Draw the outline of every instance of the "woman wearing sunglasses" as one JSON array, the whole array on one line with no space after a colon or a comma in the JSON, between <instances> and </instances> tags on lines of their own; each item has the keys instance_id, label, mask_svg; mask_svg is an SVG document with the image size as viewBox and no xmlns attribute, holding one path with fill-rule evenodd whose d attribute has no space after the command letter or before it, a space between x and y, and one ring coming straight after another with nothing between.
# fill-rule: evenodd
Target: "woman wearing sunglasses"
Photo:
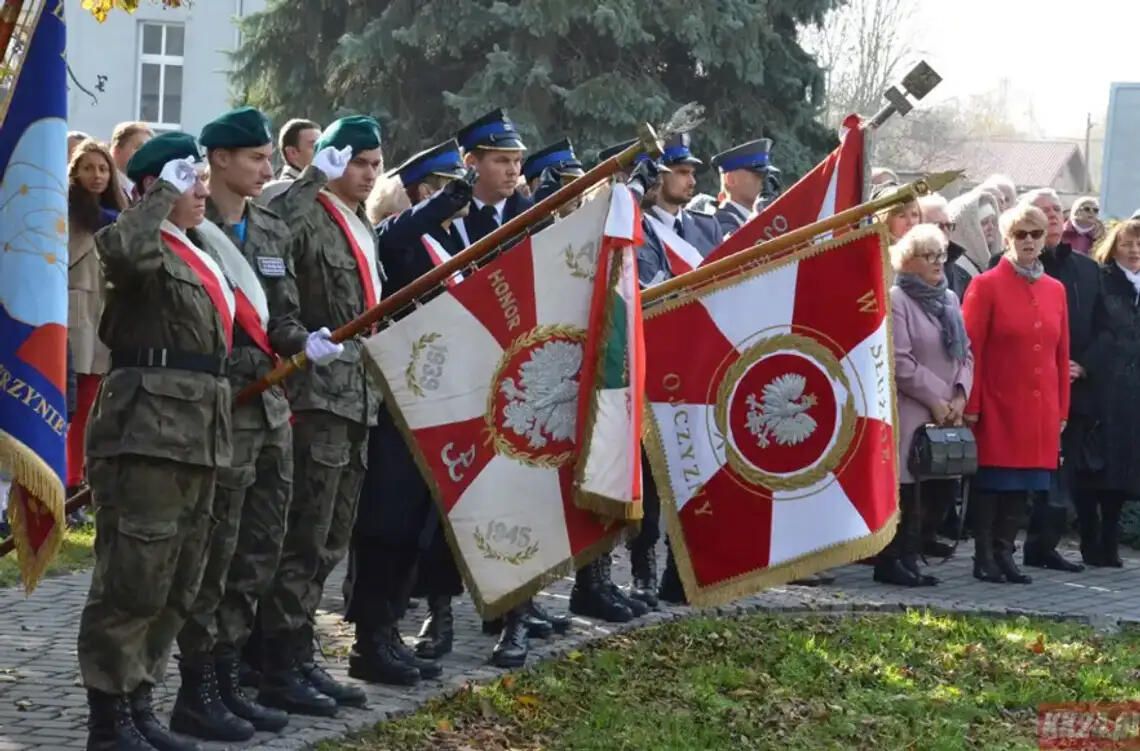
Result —
<instances>
[{"instance_id":1,"label":"woman wearing sunglasses","mask_svg":"<svg viewBox=\"0 0 1140 751\"><path fill-rule=\"evenodd\" d=\"M1030 583L1030 578L1020 571L1013 560L1014 541L1030 494L1047 493L1059 460L1060 438L1069 409L1069 335L1064 285L1045 274L1041 259L1048 222L1042 210L1022 202L1001 215L999 224L1005 249L998 265L973 279L967 291L962 311L975 362L975 382L965 409L965 422L974 426L979 452L979 471L973 481L976 503L973 508L975 545L974 576L988 582Z\"/></svg>"}]
</instances>

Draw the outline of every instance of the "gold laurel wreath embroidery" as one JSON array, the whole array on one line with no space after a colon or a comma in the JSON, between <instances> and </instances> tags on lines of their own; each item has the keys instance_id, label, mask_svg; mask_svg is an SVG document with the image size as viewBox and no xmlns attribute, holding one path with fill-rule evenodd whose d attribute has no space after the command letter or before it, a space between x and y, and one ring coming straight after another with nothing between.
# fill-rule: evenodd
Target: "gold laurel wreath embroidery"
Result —
<instances>
[{"instance_id":1,"label":"gold laurel wreath embroidery","mask_svg":"<svg viewBox=\"0 0 1140 751\"><path fill-rule=\"evenodd\" d=\"M524 549L513 554L505 554L495 550L477 527L472 534L477 548L485 558L504 562L510 565L518 566L534 557L539 549L539 542L533 542Z\"/></svg>"},{"instance_id":2,"label":"gold laurel wreath embroidery","mask_svg":"<svg viewBox=\"0 0 1140 751\"><path fill-rule=\"evenodd\" d=\"M405 376L407 385L410 390L419 397L424 397L425 393L420 385L416 375L416 371L418 367L418 360L423 351L427 346L441 337L441 334L437 332L430 332L421 336L412 346L410 359L405 371Z\"/></svg>"},{"instance_id":3,"label":"gold laurel wreath embroidery","mask_svg":"<svg viewBox=\"0 0 1140 751\"><path fill-rule=\"evenodd\" d=\"M721 435L729 437L728 414L728 399L732 389L750 367L764 357L779 350L789 350L803 353L813 358L816 363L823 367L832 379L841 383L848 395L841 411L839 428L835 443L815 467L791 476L774 475L760 470L738 453L731 441L725 441L726 458L730 466L750 483L774 490L790 490L805 487L819 481L835 468L843 458L854 435L856 416L853 393L841 366L832 353L822 344L814 339L794 334L771 337L748 349L728 368L718 387L715 420Z\"/></svg>"},{"instance_id":4,"label":"gold laurel wreath embroidery","mask_svg":"<svg viewBox=\"0 0 1140 751\"><path fill-rule=\"evenodd\" d=\"M561 338L577 342L584 342L586 338L586 330L568 325L560 324L539 325L512 342L511 346L505 350L495 370L488 395L485 416L485 431L487 435L487 441L492 443L496 452L526 464L546 468L558 468L568 463L574 456L575 452L571 450L551 455L540 455L530 453L515 447L499 432L496 419L495 408L498 395L498 385L502 380L505 369L512 359L521 352L549 339Z\"/></svg>"},{"instance_id":5,"label":"gold laurel wreath embroidery","mask_svg":"<svg viewBox=\"0 0 1140 751\"><path fill-rule=\"evenodd\" d=\"M590 254L589 249L594 246L586 246L576 251L571 244L564 249L564 256L566 265L570 270L570 275L573 277L588 280L594 280L595 270L589 266L583 265L583 261L592 262L596 265L596 254Z\"/></svg>"}]
</instances>

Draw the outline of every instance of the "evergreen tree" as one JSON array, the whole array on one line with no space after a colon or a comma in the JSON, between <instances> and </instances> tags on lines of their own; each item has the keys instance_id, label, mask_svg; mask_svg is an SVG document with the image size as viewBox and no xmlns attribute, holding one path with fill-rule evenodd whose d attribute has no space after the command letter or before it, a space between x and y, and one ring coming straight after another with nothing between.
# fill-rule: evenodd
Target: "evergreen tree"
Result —
<instances>
[{"instance_id":1,"label":"evergreen tree","mask_svg":"<svg viewBox=\"0 0 1140 751\"><path fill-rule=\"evenodd\" d=\"M450 136L459 125L497 106L505 107L533 149L566 135L572 138L580 155L589 159L601 147L633 136L639 122L659 123L687 100L705 105L707 121L693 134L694 150L704 159L729 146L761 136L775 139L774 161L792 176L810 168L835 144L835 136L816 121L823 77L817 63L796 42L797 25L816 23L841 0L365 0L319 0L315 2L276 0L247 21L233 76L240 94L278 120L303 115L324 122L346 111L377 115L384 125L386 151L393 161Z\"/></svg>"}]
</instances>

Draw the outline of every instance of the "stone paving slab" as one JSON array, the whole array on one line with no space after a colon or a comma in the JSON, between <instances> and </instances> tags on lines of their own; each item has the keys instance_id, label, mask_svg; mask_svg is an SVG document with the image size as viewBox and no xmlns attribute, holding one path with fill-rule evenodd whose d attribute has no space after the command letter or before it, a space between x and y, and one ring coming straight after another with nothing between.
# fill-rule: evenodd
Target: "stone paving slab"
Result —
<instances>
[{"instance_id":1,"label":"stone paving slab","mask_svg":"<svg viewBox=\"0 0 1140 751\"><path fill-rule=\"evenodd\" d=\"M1083 619L1105 630L1140 622L1140 557L1129 550L1124 569L1093 569L1077 574L1032 570L1033 585L986 584L971 578L971 544L965 541L953 559L930 570L943 581L938 587L913 589L890 587L872 582L870 566L854 565L835 570L836 583L825 587L781 586L716 610L726 615L757 611L792 612L874 610L917 608L995 615L1024 614ZM61 751L85 747L85 695L79 683L75 649L77 625L91 575L87 572L45 580L30 599L17 589L0 589L0 751ZM456 603L456 650L443 661L445 672L439 680L427 681L412 689L365 685L370 707L362 710L344 709L333 719L293 717L287 730L279 735L263 733L242 745L202 744L208 751L236 748L270 751L297 751L415 709L431 698L457 689L470 682L490 680L504 672L486 664L494 639L481 634L480 619L466 597ZM533 641L531 662L553 658L603 636L670 620L695 612L688 608L666 608L619 627L576 617L570 634L547 641ZM329 671L340 679L345 679L352 628L341 620L343 566L331 576L318 622ZM565 579L555 582L539 596L545 606L557 612L565 612L572 580ZM155 690L162 712L168 711L179 683L173 660L165 685ZM615 555L615 581L628 582L629 575L623 550ZM409 641L425 611L411 611L402 628Z\"/></svg>"}]
</instances>

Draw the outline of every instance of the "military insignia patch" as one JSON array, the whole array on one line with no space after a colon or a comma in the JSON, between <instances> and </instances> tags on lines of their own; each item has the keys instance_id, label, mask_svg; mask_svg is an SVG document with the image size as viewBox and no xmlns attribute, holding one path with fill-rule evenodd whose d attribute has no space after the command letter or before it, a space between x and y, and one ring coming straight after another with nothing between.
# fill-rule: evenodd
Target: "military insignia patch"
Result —
<instances>
[{"instance_id":1,"label":"military insignia patch","mask_svg":"<svg viewBox=\"0 0 1140 751\"><path fill-rule=\"evenodd\" d=\"M261 275L267 277L281 277L285 276L286 270L285 261L283 258L271 256L255 256L258 269Z\"/></svg>"}]
</instances>

